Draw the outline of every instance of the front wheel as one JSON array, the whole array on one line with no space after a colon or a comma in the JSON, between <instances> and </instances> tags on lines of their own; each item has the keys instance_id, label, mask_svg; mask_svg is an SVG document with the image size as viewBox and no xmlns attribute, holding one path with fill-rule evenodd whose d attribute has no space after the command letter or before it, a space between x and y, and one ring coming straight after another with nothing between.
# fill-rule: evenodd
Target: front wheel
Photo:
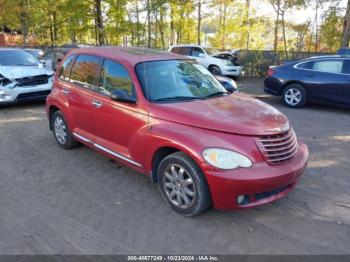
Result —
<instances>
[{"instance_id":1,"label":"front wheel","mask_svg":"<svg viewBox=\"0 0 350 262\"><path fill-rule=\"evenodd\" d=\"M284 104L288 107L295 108L299 108L303 107L306 103L307 99L307 95L306 90L300 85L296 84L293 84L289 85L284 89L282 93L282 97Z\"/></svg>"},{"instance_id":2,"label":"front wheel","mask_svg":"<svg viewBox=\"0 0 350 262\"><path fill-rule=\"evenodd\" d=\"M194 160L182 152L176 152L164 158L161 162L158 169L158 180L160 192L167 203L172 209L181 214L187 216L193 216L198 215L208 209L211 203L211 199L207 182L203 173Z\"/></svg>"},{"instance_id":3,"label":"front wheel","mask_svg":"<svg viewBox=\"0 0 350 262\"><path fill-rule=\"evenodd\" d=\"M209 71L214 75L217 75L221 76L222 74L220 68L217 66L214 65L209 67Z\"/></svg>"}]
</instances>

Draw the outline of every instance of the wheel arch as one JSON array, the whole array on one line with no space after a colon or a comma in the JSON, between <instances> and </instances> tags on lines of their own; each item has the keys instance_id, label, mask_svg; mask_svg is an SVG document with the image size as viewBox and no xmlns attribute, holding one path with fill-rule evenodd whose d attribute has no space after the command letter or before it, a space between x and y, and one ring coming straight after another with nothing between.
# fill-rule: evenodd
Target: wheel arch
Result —
<instances>
[{"instance_id":1,"label":"wheel arch","mask_svg":"<svg viewBox=\"0 0 350 262\"><path fill-rule=\"evenodd\" d=\"M298 80L290 80L286 82L282 87L280 91L281 95L282 95L283 90L288 86L294 84L296 84L302 86L305 90L307 93L308 91L305 85L302 81Z\"/></svg>"},{"instance_id":2,"label":"wheel arch","mask_svg":"<svg viewBox=\"0 0 350 262\"><path fill-rule=\"evenodd\" d=\"M52 129L52 123L51 119L54 113L61 110L60 109L59 107L55 105L51 105L49 108L48 112L49 126L51 131Z\"/></svg>"}]
</instances>

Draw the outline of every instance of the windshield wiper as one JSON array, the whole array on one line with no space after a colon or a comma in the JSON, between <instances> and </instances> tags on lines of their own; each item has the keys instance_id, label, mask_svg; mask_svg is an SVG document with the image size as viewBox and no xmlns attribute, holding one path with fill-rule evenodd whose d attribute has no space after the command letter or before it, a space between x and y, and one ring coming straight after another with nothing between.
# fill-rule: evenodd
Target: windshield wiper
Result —
<instances>
[{"instance_id":1,"label":"windshield wiper","mask_svg":"<svg viewBox=\"0 0 350 262\"><path fill-rule=\"evenodd\" d=\"M227 95L229 93L220 91L219 92L215 92L204 97L205 98L207 98L219 96Z\"/></svg>"},{"instance_id":2,"label":"windshield wiper","mask_svg":"<svg viewBox=\"0 0 350 262\"><path fill-rule=\"evenodd\" d=\"M198 97L182 96L176 96L172 97L168 97L156 99L153 100L159 102L166 101L183 101L190 100L201 99Z\"/></svg>"}]
</instances>

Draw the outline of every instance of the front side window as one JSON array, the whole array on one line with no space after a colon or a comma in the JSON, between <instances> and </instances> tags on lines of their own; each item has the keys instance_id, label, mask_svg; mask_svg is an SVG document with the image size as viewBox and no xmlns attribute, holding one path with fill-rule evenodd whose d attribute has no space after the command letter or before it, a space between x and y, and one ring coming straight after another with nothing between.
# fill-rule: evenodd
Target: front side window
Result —
<instances>
[{"instance_id":1,"label":"front side window","mask_svg":"<svg viewBox=\"0 0 350 262\"><path fill-rule=\"evenodd\" d=\"M0 51L0 66L38 66L39 64L38 60L31 54L23 50L8 50L4 51Z\"/></svg>"},{"instance_id":2,"label":"front side window","mask_svg":"<svg viewBox=\"0 0 350 262\"><path fill-rule=\"evenodd\" d=\"M120 90L124 92L127 96L135 98L135 93L133 83L130 76L128 72L124 67L124 66L116 62L106 59L103 65L99 90L99 92L105 95L109 96L115 90Z\"/></svg>"},{"instance_id":3,"label":"front side window","mask_svg":"<svg viewBox=\"0 0 350 262\"><path fill-rule=\"evenodd\" d=\"M65 81L69 81L70 75L70 70L72 65L74 61L75 55L71 55L65 60L60 68L58 75L58 78Z\"/></svg>"},{"instance_id":4,"label":"front side window","mask_svg":"<svg viewBox=\"0 0 350 262\"><path fill-rule=\"evenodd\" d=\"M142 87L144 93L148 100L152 102L172 102L199 99L207 99L211 97L227 95L228 93L224 88L208 70L200 64L193 60L167 60L165 61L155 61L139 63L136 67L136 72Z\"/></svg>"},{"instance_id":5,"label":"front side window","mask_svg":"<svg viewBox=\"0 0 350 262\"><path fill-rule=\"evenodd\" d=\"M195 57L199 57L201 53L202 54L204 55L204 53L202 49L197 47L194 47L192 51L192 56Z\"/></svg>"},{"instance_id":6,"label":"front side window","mask_svg":"<svg viewBox=\"0 0 350 262\"><path fill-rule=\"evenodd\" d=\"M85 55L79 55L75 61L71 71L70 80L71 82L76 84L81 87L88 88L86 89L97 91L99 85L99 81L102 65L103 59L99 57L95 56Z\"/></svg>"}]
</instances>

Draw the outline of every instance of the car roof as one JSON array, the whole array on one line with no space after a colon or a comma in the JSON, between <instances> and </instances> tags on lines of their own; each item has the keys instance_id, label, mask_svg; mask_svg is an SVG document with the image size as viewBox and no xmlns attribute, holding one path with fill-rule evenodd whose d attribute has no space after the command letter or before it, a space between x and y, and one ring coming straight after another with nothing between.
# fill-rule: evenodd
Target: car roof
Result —
<instances>
[{"instance_id":1,"label":"car roof","mask_svg":"<svg viewBox=\"0 0 350 262\"><path fill-rule=\"evenodd\" d=\"M0 48L0 51L26 51L24 49L20 48Z\"/></svg>"},{"instance_id":2,"label":"car roof","mask_svg":"<svg viewBox=\"0 0 350 262\"><path fill-rule=\"evenodd\" d=\"M142 62L153 61L165 60L186 59L190 59L187 57L167 52L154 49L145 48L139 47L127 47L113 46L115 47L107 46L104 47L90 47L78 49L74 49L69 52L69 54L86 54L99 56L104 57L114 58L118 60L123 60L133 66L137 64Z\"/></svg>"},{"instance_id":3,"label":"car roof","mask_svg":"<svg viewBox=\"0 0 350 262\"><path fill-rule=\"evenodd\" d=\"M209 48L214 48L211 46L198 45L194 44L177 44L179 45L175 45L171 46L171 48L176 47L194 47Z\"/></svg>"}]
</instances>

